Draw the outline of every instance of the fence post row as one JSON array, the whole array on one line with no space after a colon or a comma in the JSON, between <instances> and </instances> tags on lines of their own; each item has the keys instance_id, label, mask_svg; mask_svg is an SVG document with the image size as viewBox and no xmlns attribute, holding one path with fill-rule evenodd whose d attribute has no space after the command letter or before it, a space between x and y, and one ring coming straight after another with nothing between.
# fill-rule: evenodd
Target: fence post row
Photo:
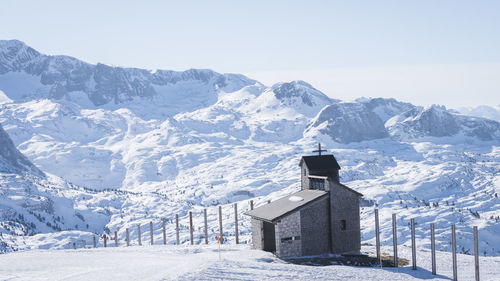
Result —
<instances>
[{"instance_id":1,"label":"fence post row","mask_svg":"<svg viewBox=\"0 0 500 281\"><path fill-rule=\"evenodd\" d=\"M176 242L178 246L180 244L179 229L179 223L178 214L175 215L176 225Z\"/></svg>"},{"instance_id":2,"label":"fence post row","mask_svg":"<svg viewBox=\"0 0 500 281\"><path fill-rule=\"evenodd\" d=\"M137 225L138 229L138 243L140 247L142 245L141 240L141 229L140 224Z\"/></svg>"},{"instance_id":3,"label":"fence post row","mask_svg":"<svg viewBox=\"0 0 500 281\"><path fill-rule=\"evenodd\" d=\"M434 275L438 274L436 272L436 259L435 240L435 227L434 223L432 223L430 224L431 230L431 252L432 264L432 274Z\"/></svg>"},{"instance_id":4,"label":"fence post row","mask_svg":"<svg viewBox=\"0 0 500 281\"><path fill-rule=\"evenodd\" d=\"M219 231L220 235L219 236L220 244L223 244L223 233L222 216L222 208L223 207L219 206Z\"/></svg>"},{"instance_id":5,"label":"fence post row","mask_svg":"<svg viewBox=\"0 0 500 281\"><path fill-rule=\"evenodd\" d=\"M456 237L455 224L453 224L451 225L452 239L452 253L453 271L453 280L456 281L457 279L457 265L456 246Z\"/></svg>"},{"instance_id":6,"label":"fence post row","mask_svg":"<svg viewBox=\"0 0 500 281\"><path fill-rule=\"evenodd\" d=\"M453 280L457 280L457 263L456 240L456 225L452 223L451 228L452 260ZM480 281L479 262L478 231L478 226L473 226L474 244L474 255L475 277L476 281ZM415 218L410 218L411 232L412 262L412 270L417 270L416 246ZM434 223L430 223L431 254L432 266L432 274L437 275L436 264L435 226ZM397 223L396 214L392 214L393 253L394 255L393 259L394 267L398 267L397 234ZM375 218L376 252L377 260L381 261L379 212L378 208L374 210ZM239 244L238 215L237 203L234 203L235 227L235 236L236 244ZM218 238L221 245L223 241L222 206L219 206L219 234ZM208 233L207 210L205 207L204 212L204 232L205 244L208 244ZM193 224L193 220L192 211L189 212L190 236L190 244L194 245ZM176 240L178 246L180 244L179 227L179 217L177 213L175 216L176 230ZM166 245L166 219L162 217L162 222L163 244ZM153 222L150 220L150 237L151 245L154 245L154 239ZM137 223L138 235L138 243L141 247L141 225ZM126 245L130 246L129 228L126 228ZM118 247L118 231L114 231L115 247ZM103 233L103 246L107 248L107 235ZM95 234L92 238L93 242L93 248L97 248L97 240ZM82 240L83 249L86 249L86 239ZM253 209L253 200L250 200L250 209ZM76 251L76 241L71 244Z\"/></svg>"},{"instance_id":7,"label":"fence post row","mask_svg":"<svg viewBox=\"0 0 500 281\"><path fill-rule=\"evenodd\" d=\"M392 219L393 237L393 243L394 261L394 267L398 267L398 263L397 248L397 236L396 219L396 214L392 214Z\"/></svg>"},{"instance_id":8,"label":"fence post row","mask_svg":"<svg viewBox=\"0 0 500 281\"><path fill-rule=\"evenodd\" d=\"M207 209L204 209L204 232L205 240L205 244L208 244L208 231L207 214Z\"/></svg>"},{"instance_id":9,"label":"fence post row","mask_svg":"<svg viewBox=\"0 0 500 281\"><path fill-rule=\"evenodd\" d=\"M376 242L376 250L377 260L381 261L380 260L380 254L381 256L380 249L380 238L379 221L379 216L378 209L375 209L375 224Z\"/></svg>"},{"instance_id":10,"label":"fence post row","mask_svg":"<svg viewBox=\"0 0 500 281\"><path fill-rule=\"evenodd\" d=\"M152 246L154 244L153 231L153 224L151 220L150 223L150 241Z\"/></svg>"}]
</instances>

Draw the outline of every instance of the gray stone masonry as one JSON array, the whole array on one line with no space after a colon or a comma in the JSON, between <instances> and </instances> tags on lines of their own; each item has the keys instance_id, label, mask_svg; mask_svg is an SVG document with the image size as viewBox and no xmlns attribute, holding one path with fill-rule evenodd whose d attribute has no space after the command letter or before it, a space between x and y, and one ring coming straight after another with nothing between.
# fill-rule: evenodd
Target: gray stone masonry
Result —
<instances>
[{"instance_id":1,"label":"gray stone masonry","mask_svg":"<svg viewBox=\"0 0 500 281\"><path fill-rule=\"evenodd\" d=\"M325 254L330 253L330 240L329 209L329 196L326 196L318 200L300 211L301 239L302 249L301 256Z\"/></svg>"},{"instance_id":2,"label":"gray stone masonry","mask_svg":"<svg viewBox=\"0 0 500 281\"><path fill-rule=\"evenodd\" d=\"M360 249L360 225L359 202L359 197L358 195L337 183L332 181L330 184L331 229L332 239L332 253L336 254L349 253L359 253ZM342 231L342 220L345 220L346 229Z\"/></svg>"},{"instance_id":3,"label":"gray stone masonry","mask_svg":"<svg viewBox=\"0 0 500 281\"><path fill-rule=\"evenodd\" d=\"M301 240L294 240L280 241L285 238L289 238L301 236L300 212L295 212L281 219L276 225L276 230L275 234L276 238L276 255L279 257L286 257L301 256Z\"/></svg>"},{"instance_id":4,"label":"gray stone masonry","mask_svg":"<svg viewBox=\"0 0 500 281\"><path fill-rule=\"evenodd\" d=\"M308 175L309 177L309 170L308 170L305 162L302 162L301 169L301 190L310 189L310 185Z\"/></svg>"},{"instance_id":5,"label":"gray stone masonry","mask_svg":"<svg viewBox=\"0 0 500 281\"><path fill-rule=\"evenodd\" d=\"M264 248L263 226L263 222L254 218L251 219L252 233L252 241L253 247L254 249L263 250Z\"/></svg>"}]
</instances>

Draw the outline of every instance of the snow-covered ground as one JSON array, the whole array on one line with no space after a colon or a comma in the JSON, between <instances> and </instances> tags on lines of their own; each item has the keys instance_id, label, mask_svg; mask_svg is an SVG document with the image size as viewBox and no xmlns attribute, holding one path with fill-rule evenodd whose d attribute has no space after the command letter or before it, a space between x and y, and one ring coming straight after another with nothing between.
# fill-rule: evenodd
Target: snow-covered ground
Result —
<instances>
[{"instance_id":1,"label":"snow-covered ground","mask_svg":"<svg viewBox=\"0 0 500 281\"><path fill-rule=\"evenodd\" d=\"M415 217L417 236L428 248L429 223L436 223L436 242L439 250L449 250L450 223L457 224L458 251L464 253L472 252L471 226L479 226L481 255L500 256L500 123L488 119L463 115L440 106L421 107L391 99L360 99L348 103L330 98L302 80L268 86L241 75L217 73L211 70L159 71L152 73L146 70L87 64L72 57L43 55L19 41L0 41L0 123L13 141L11 151L17 149L45 173L46 177L9 171L19 157L0 165L0 252L30 249L69 248L72 240L118 231L122 240L125 228L130 228L134 236L137 224L147 225L151 219L155 222L155 237L161 236L158 226L161 218L166 218L169 243L175 239L172 224L176 213L181 219L181 242L187 243L188 212L193 211L196 243L202 240L199 229L204 208L208 209L211 238L218 230L216 208L221 205L224 211L224 238L234 241L233 202L239 205L241 241L250 241L249 218L242 215L252 198L257 205L299 190L300 170L298 166L301 155L309 155L319 142L339 160L341 182L364 194L361 212L362 242L374 242L373 209L380 208L382 237L385 242L391 237L390 216L398 213L398 230L401 244L409 244L409 219ZM61 230L72 231L70 240Z\"/></svg>"},{"instance_id":2,"label":"snow-covered ground","mask_svg":"<svg viewBox=\"0 0 500 281\"><path fill-rule=\"evenodd\" d=\"M426 250L417 250L417 271L412 270L411 265L398 268L358 267L337 265L325 266L307 266L287 263L264 251L250 250L247 245L222 245L220 260L217 245L199 246L158 246L128 247L68 250L36 250L11 253L0 256L0 280L173 280L406 280L419 280L423 279L448 280L452 279L452 258L449 252L437 252L437 276L431 274L430 252ZM497 280L500 273L500 257L480 257L480 270L481 280ZM458 254L458 280L474 280L474 256ZM399 256L410 260L411 249L404 247L399 247ZM364 252L373 253L373 247L363 247ZM383 247L382 252L391 253L391 247Z\"/></svg>"}]
</instances>

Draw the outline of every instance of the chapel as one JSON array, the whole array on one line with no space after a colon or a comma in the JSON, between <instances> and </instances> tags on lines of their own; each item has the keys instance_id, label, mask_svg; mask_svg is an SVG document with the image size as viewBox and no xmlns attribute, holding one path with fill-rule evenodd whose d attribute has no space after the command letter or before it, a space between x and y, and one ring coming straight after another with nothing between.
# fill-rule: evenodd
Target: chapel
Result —
<instances>
[{"instance_id":1,"label":"chapel","mask_svg":"<svg viewBox=\"0 0 500 281\"><path fill-rule=\"evenodd\" d=\"M339 178L340 165L332 154L322 154L321 144L318 144L318 155L302 156L299 165L301 169L301 190L297 192L244 213L251 217L253 248L275 253L279 257L294 257L327 254L360 254L360 221L359 200L362 194L340 183Z\"/></svg>"}]
</instances>

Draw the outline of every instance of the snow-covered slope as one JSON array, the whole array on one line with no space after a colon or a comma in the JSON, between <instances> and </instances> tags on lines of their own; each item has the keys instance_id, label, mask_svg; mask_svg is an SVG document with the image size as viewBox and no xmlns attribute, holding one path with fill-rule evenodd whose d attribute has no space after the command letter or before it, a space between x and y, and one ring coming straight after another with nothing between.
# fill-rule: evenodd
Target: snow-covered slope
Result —
<instances>
[{"instance_id":1,"label":"snow-covered slope","mask_svg":"<svg viewBox=\"0 0 500 281\"><path fill-rule=\"evenodd\" d=\"M32 164L24 155L19 152L10 138L1 125L0 126L0 172L7 173L14 173L18 174L25 173L30 173L35 175L39 177L45 177L44 173Z\"/></svg>"},{"instance_id":2,"label":"snow-covered slope","mask_svg":"<svg viewBox=\"0 0 500 281\"><path fill-rule=\"evenodd\" d=\"M45 179L38 175L10 174L1 178L9 193L4 202L18 207L25 198L46 197L67 209L53 212L56 217L67 211L66 222L59 228L74 230L74 237L119 230L167 216L169 243L175 240L171 218L177 212L185 224L188 211L194 211L195 225L200 225L203 207L209 209L210 234L217 233L216 206L222 205L227 218L224 222L225 238L231 240L234 224L230 218L233 202L239 202L241 214L248 206L247 201L253 198L258 205L299 189L300 171L297 165L302 155L310 154L319 141L340 160L342 182L364 194L362 240L373 241L373 207L378 206L387 220L382 223L384 239L389 239L390 226L388 218L392 212L398 213L404 226L411 217L417 217L419 235L427 235L429 222L436 222L439 249L449 250L449 223L457 222L461 252L471 250L470 227L478 224L482 236L481 250L488 255L500 255L498 191L500 154L499 122L467 116L436 106L424 108L390 99L361 99L348 103L331 99L304 81L292 81L267 87L252 79L236 74L220 74L210 70L156 71L93 65L68 57L43 55L18 41L0 41L0 90L5 94L0 102L0 122L18 149L47 174ZM30 242L53 230L40 226L37 231L44 232L30 240L11 235L9 244L19 248L30 248ZM249 241L249 219L240 215L241 241ZM401 243L409 243L408 228L401 228ZM12 190L12 186L27 187L35 191L30 195L22 189ZM184 231L180 239L187 242L188 236ZM77 212L85 218L85 222L75 217ZM202 233L197 229L197 241L201 241ZM65 241L60 247L70 247Z\"/></svg>"},{"instance_id":3,"label":"snow-covered slope","mask_svg":"<svg viewBox=\"0 0 500 281\"><path fill-rule=\"evenodd\" d=\"M23 155L16 149L9 137L0 125L0 252L14 250L31 246L22 245L23 239L17 239L22 236L72 229L83 229L89 231L100 231L109 220L109 212L104 211L109 207L97 206L102 198L96 198L93 193L51 175L46 175L36 167ZM112 196L108 196L107 200L111 200Z\"/></svg>"},{"instance_id":4,"label":"snow-covered slope","mask_svg":"<svg viewBox=\"0 0 500 281\"><path fill-rule=\"evenodd\" d=\"M500 141L500 123L495 121L477 117L472 117L459 115L447 110L444 106L438 106L434 105L427 107L417 107L389 119L386 124L391 134L394 138L402 139L426 137L439 137L462 136L471 137L486 141Z\"/></svg>"},{"instance_id":5,"label":"snow-covered slope","mask_svg":"<svg viewBox=\"0 0 500 281\"><path fill-rule=\"evenodd\" d=\"M151 71L141 69L114 67L102 64L91 65L71 57L63 56L49 56L41 54L18 40L0 40L0 84L3 92L16 102L42 98L57 100L65 99L75 101L81 106L91 107L106 105L111 109L126 107L135 112L140 113L143 118L158 118L184 111L189 111L215 103L218 91L234 91L257 82L241 75L229 74L223 75L210 70L199 70L193 69L181 72L161 70ZM142 108L153 105L162 110L151 112Z\"/></svg>"},{"instance_id":6,"label":"snow-covered slope","mask_svg":"<svg viewBox=\"0 0 500 281\"><path fill-rule=\"evenodd\" d=\"M467 115L485 118L493 120L500 122L500 105L493 106L481 105L483 106L471 107L461 107L457 108L457 111L465 115Z\"/></svg>"},{"instance_id":7,"label":"snow-covered slope","mask_svg":"<svg viewBox=\"0 0 500 281\"><path fill-rule=\"evenodd\" d=\"M306 132L317 130L321 133L329 136L335 141L339 143L350 143L389 137L382 119L363 104L359 103L337 103L323 108L313 120L311 125Z\"/></svg>"},{"instance_id":8,"label":"snow-covered slope","mask_svg":"<svg viewBox=\"0 0 500 281\"><path fill-rule=\"evenodd\" d=\"M414 108L415 106L409 103L401 102L396 100L392 98L388 99L386 98L357 98L356 101L363 104L370 110L379 116L379 117L384 123L389 119L394 116L402 113Z\"/></svg>"}]
</instances>

